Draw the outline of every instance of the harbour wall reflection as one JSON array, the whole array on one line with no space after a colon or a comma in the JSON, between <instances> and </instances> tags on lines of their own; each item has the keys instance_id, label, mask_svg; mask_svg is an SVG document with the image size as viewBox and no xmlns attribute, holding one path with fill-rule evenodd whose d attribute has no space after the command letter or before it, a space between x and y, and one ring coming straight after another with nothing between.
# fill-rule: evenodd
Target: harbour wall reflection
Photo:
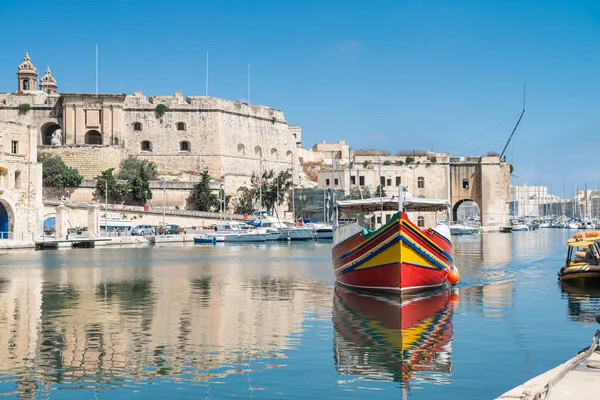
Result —
<instances>
[{"instance_id":1,"label":"harbour wall reflection","mask_svg":"<svg viewBox=\"0 0 600 400\"><path fill-rule=\"evenodd\" d=\"M100 266L90 251L89 266L56 265L45 268L24 267L0 270L0 324L7 329L0 330L0 374L15 377L15 388L12 394L24 398L31 398L57 384L83 388L97 386L128 385L157 378L177 381L204 382L240 372L242 364L254 359L267 358L278 359L286 357L285 351L298 345L296 334L302 331L303 312L308 311L322 312L331 305L331 287L305 277L299 264L287 267L268 262L248 268L243 265L230 265L227 259L178 265L176 260L165 266L148 256L140 263L128 265Z\"/></svg>"}]
</instances>

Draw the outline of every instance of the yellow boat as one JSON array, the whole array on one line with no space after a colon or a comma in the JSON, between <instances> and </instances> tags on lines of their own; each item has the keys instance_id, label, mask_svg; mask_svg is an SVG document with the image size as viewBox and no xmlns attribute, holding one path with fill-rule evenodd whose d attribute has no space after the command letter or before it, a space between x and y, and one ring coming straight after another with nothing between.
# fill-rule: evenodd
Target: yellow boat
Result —
<instances>
[{"instance_id":1,"label":"yellow boat","mask_svg":"<svg viewBox=\"0 0 600 400\"><path fill-rule=\"evenodd\" d=\"M560 281L572 281L584 279L587 280L600 281L600 232L587 232L585 233L579 233L567 241L568 251L565 264L558 272L558 277Z\"/></svg>"}]
</instances>

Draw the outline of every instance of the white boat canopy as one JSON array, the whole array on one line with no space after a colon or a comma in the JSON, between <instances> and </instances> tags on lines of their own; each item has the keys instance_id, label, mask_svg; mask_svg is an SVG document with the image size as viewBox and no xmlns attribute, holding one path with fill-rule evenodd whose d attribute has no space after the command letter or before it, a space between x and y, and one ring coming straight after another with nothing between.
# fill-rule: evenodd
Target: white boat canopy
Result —
<instances>
[{"instance_id":1,"label":"white boat canopy","mask_svg":"<svg viewBox=\"0 0 600 400\"><path fill-rule=\"evenodd\" d=\"M383 209L383 211L398 211L398 198L394 196L390 197L350 200L341 200L337 201L337 207L340 212L357 213L365 213L379 211ZM404 198L403 205L404 212L426 212L445 211L450 207L450 203L446 200L440 199L414 198Z\"/></svg>"}]
</instances>

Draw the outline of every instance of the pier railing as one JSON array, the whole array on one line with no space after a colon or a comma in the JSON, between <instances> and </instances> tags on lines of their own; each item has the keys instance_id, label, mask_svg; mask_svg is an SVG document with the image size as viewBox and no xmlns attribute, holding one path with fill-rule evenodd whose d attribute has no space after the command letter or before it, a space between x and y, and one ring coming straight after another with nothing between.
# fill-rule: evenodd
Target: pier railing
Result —
<instances>
[{"instance_id":1,"label":"pier railing","mask_svg":"<svg viewBox=\"0 0 600 400\"><path fill-rule=\"evenodd\" d=\"M118 204L108 204L107 209L109 211L125 213L126 212L130 212L152 214L163 214L163 207L139 206L134 206ZM181 210L166 208L164 211L165 215L175 216L192 217L211 219L219 219L222 217L221 213L190 210ZM62 202L58 200L44 200L44 204L48 206L57 206L62 204L70 208L82 208L87 209L90 205L97 204L100 208L100 212L104 211L105 205L98 203L74 202ZM225 218L229 220L247 220L243 214L226 214Z\"/></svg>"}]
</instances>

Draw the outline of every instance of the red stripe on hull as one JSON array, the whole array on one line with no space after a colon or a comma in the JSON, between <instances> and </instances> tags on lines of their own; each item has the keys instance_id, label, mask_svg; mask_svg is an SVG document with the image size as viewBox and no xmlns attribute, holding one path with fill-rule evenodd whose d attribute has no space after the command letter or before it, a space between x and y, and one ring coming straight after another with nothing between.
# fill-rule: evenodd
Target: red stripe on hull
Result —
<instances>
[{"instance_id":1,"label":"red stripe on hull","mask_svg":"<svg viewBox=\"0 0 600 400\"><path fill-rule=\"evenodd\" d=\"M399 269L399 262L386 265L363 269L353 270L340 275L336 276L337 281L343 284L356 287L376 289L393 290L403 290L409 288L420 288L433 287L443 285L446 281L447 273L443 270L417 267L405 264Z\"/></svg>"},{"instance_id":2,"label":"red stripe on hull","mask_svg":"<svg viewBox=\"0 0 600 400\"><path fill-rule=\"evenodd\" d=\"M365 269L353 270L337 276L336 278L340 283L352 286L368 288L379 288L393 290L398 290L401 288L400 283L400 274L399 263L393 263L387 265Z\"/></svg>"},{"instance_id":3,"label":"red stripe on hull","mask_svg":"<svg viewBox=\"0 0 600 400\"><path fill-rule=\"evenodd\" d=\"M373 239L361 249L352 252L352 250L365 242L364 235L361 233L357 235L341 245L335 246L332 251L332 257L335 267L348 263L364 254L365 254L373 250L372 249L398 232L398 225L391 227L388 231ZM346 257L336 262L336 260L344 254L348 254Z\"/></svg>"}]
</instances>

